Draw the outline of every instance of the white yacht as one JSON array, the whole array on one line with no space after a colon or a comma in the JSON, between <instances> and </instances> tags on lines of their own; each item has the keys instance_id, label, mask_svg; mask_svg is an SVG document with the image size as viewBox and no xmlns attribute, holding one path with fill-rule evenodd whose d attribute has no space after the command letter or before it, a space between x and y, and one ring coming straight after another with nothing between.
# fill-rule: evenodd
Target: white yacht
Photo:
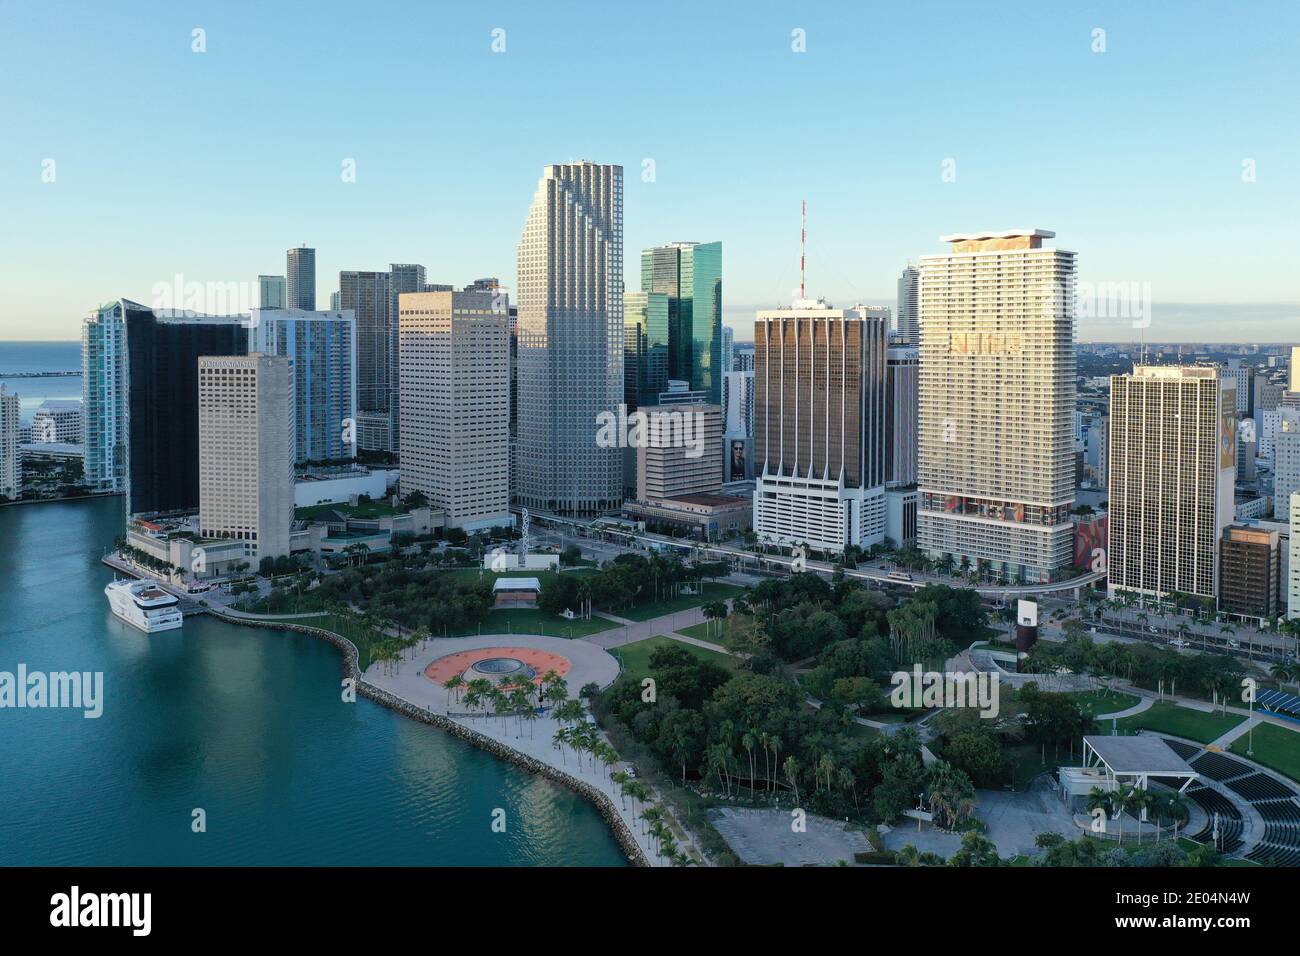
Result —
<instances>
[{"instance_id":1,"label":"white yacht","mask_svg":"<svg viewBox=\"0 0 1300 956\"><path fill-rule=\"evenodd\" d=\"M127 623L147 633L152 633L182 627L183 615L178 605L178 599L151 581L126 579L111 582L104 588L113 613Z\"/></svg>"}]
</instances>

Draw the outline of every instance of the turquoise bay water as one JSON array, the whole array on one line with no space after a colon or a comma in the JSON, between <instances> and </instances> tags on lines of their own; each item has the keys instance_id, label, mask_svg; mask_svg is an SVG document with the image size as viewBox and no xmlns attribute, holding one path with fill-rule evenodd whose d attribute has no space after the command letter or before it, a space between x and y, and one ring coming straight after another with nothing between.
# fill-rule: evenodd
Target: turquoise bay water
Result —
<instances>
[{"instance_id":1,"label":"turquoise bay water","mask_svg":"<svg viewBox=\"0 0 1300 956\"><path fill-rule=\"evenodd\" d=\"M80 342L69 342L0 342L0 385L6 386L9 392L18 394L20 399L20 421L25 424L30 422L33 415L42 403L49 399L82 399L82 379L81 375L40 378L22 378L8 377L15 373L81 370Z\"/></svg>"},{"instance_id":2,"label":"turquoise bay water","mask_svg":"<svg viewBox=\"0 0 1300 956\"><path fill-rule=\"evenodd\" d=\"M0 865L46 865L624 865L613 838L592 806L565 789L532 776L428 726L412 722L364 699L340 702L341 661L333 646L302 636L191 617L182 630L147 636L113 618L101 590L112 574L98 559L120 530L122 500L115 499L0 507L0 669L104 671L104 713L99 719L84 719L80 711L0 709ZM206 810L207 833L190 832L193 809ZM506 833L491 832L492 810L506 810Z\"/></svg>"}]
</instances>

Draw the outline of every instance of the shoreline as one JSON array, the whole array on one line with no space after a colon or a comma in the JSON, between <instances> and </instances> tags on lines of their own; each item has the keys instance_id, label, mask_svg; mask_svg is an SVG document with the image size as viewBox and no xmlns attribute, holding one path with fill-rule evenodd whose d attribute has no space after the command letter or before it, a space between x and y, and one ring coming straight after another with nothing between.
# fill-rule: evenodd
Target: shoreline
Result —
<instances>
[{"instance_id":1,"label":"shoreline","mask_svg":"<svg viewBox=\"0 0 1300 956\"><path fill-rule=\"evenodd\" d=\"M632 866L650 867L651 863L608 795L560 769L522 753L506 744L478 732L443 715L424 710L409 702L366 681L359 671L359 651L349 639L326 629L287 621L234 617L209 606L207 610L215 618L225 623L297 632L331 643L342 653L345 677L353 679L358 694L405 717L431 725L520 768L564 786L592 804L609 828L625 858Z\"/></svg>"}]
</instances>

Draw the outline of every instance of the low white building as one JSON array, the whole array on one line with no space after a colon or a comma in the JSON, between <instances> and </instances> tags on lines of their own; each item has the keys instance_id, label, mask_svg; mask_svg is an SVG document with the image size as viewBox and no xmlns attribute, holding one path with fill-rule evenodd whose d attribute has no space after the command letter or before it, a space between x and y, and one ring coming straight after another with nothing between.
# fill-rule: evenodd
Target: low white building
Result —
<instances>
[{"instance_id":1,"label":"low white building","mask_svg":"<svg viewBox=\"0 0 1300 956\"><path fill-rule=\"evenodd\" d=\"M82 442L83 429L82 418L82 404L80 400L72 399L52 399L44 402L33 415L31 427L31 443L57 443L78 444Z\"/></svg>"},{"instance_id":2,"label":"low white building","mask_svg":"<svg viewBox=\"0 0 1300 956\"><path fill-rule=\"evenodd\" d=\"M294 502L296 509L323 504L346 503L362 496L375 500L384 498L395 484L398 473L396 469L375 469L357 468L349 469L313 470L301 473L296 477L294 487Z\"/></svg>"}]
</instances>

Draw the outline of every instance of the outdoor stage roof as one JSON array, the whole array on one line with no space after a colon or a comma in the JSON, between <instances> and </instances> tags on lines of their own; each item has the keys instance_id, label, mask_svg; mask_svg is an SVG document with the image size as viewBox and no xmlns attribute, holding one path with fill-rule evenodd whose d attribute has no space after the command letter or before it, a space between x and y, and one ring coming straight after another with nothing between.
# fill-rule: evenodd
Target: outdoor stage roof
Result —
<instances>
[{"instance_id":1,"label":"outdoor stage roof","mask_svg":"<svg viewBox=\"0 0 1300 956\"><path fill-rule=\"evenodd\" d=\"M1115 736L1087 735L1083 740L1113 773L1126 775L1187 776L1198 776L1197 772L1159 737L1151 736Z\"/></svg>"}]
</instances>

